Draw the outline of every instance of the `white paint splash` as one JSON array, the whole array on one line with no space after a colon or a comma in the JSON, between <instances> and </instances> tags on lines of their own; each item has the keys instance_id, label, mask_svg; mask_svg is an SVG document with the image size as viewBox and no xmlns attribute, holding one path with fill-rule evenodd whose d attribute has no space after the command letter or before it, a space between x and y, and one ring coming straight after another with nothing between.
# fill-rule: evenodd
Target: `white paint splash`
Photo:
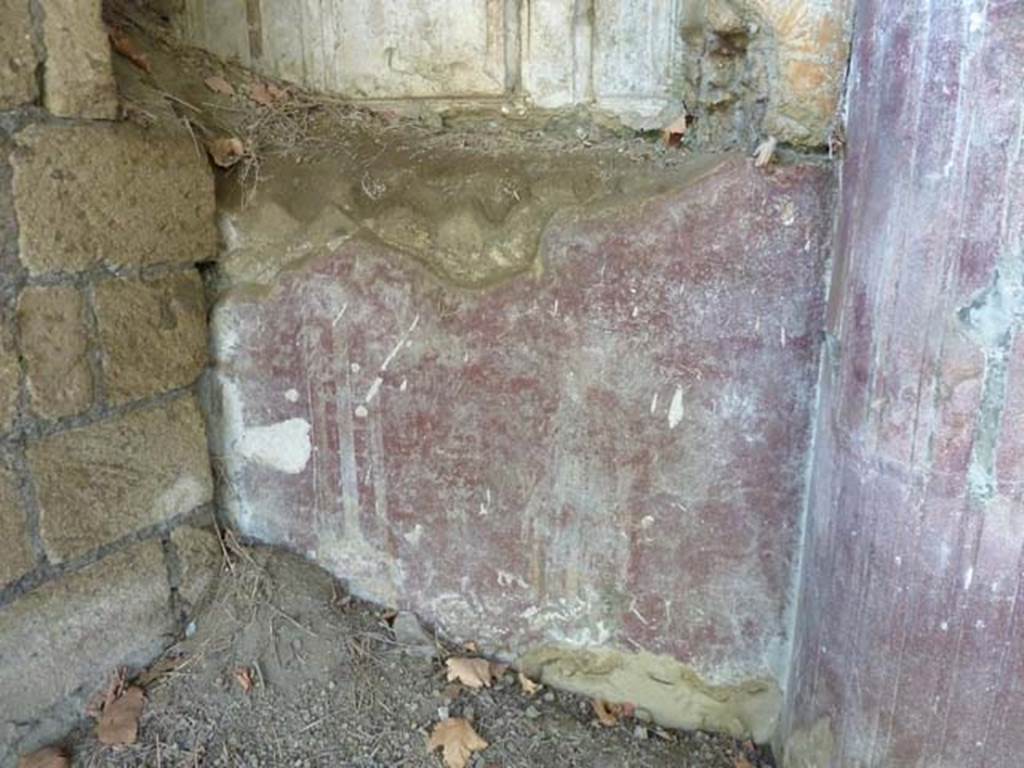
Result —
<instances>
[{"instance_id":1,"label":"white paint splash","mask_svg":"<svg viewBox=\"0 0 1024 768\"><path fill-rule=\"evenodd\" d=\"M681 387L677 386L669 406L668 415L668 421L669 429L673 429L678 426L682 419L684 414L683 395L683 391Z\"/></svg>"},{"instance_id":2,"label":"white paint splash","mask_svg":"<svg viewBox=\"0 0 1024 768\"><path fill-rule=\"evenodd\" d=\"M308 463L312 450L310 438L310 424L303 418L293 418L273 424L245 428L237 441L237 450L243 458L289 474L297 474L302 472Z\"/></svg>"}]
</instances>

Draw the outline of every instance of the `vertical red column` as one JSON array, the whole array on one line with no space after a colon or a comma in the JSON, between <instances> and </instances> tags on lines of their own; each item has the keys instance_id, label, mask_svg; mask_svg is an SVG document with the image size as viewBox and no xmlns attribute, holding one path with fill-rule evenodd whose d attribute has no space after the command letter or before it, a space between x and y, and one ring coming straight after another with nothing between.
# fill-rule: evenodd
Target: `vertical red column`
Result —
<instances>
[{"instance_id":1,"label":"vertical red column","mask_svg":"<svg viewBox=\"0 0 1024 768\"><path fill-rule=\"evenodd\" d=\"M824 365L784 733L788 766L916 766L962 768L1019 765L1024 750L1024 305L1024 4L1018 0L946 2L942 0L859 0L849 87L848 143L842 171L827 357Z\"/></svg>"}]
</instances>

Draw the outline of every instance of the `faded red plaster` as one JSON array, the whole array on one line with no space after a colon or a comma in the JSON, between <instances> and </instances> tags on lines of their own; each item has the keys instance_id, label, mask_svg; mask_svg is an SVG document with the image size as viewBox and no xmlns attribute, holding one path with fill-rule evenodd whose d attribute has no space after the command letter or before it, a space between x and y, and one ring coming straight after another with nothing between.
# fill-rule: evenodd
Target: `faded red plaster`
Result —
<instances>
[{"instance_id":1,"label":"faded red plaster","mask_svg":"<svg viewBox=\"0 0 1024 768\"><path fill-rule=\"evenodd\" d=\"M312 457L297 475L242 460L230 435L224 448L229 478L227 499L243 531L306 552L371 596L415 609L456 636L474 637L493 648L515 651L546 641L615 645L671 654L716 681L771 675L781 652L796 539L824 298L822 282L830 196L830 173L818 167L754 169L748 160L732 159L685 188L628 206L559 215L542 238L543 277L520 277L480 293L446 287L398 253L364 241L351 241L331 256L285 272L267 296L230 295L215 312L220 386L236 389L247 427L303 418L311 424ZM677 390L684 405L677 424L668 417Z\"/></svg>"}]
</instances>

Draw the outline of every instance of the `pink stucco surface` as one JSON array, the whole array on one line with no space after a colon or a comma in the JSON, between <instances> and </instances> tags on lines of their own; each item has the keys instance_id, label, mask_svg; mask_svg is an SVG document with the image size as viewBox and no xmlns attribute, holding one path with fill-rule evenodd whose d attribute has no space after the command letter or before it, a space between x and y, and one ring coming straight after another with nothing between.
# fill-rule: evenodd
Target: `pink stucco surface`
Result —
<instances>
[{"instance_id":1,"label":"pink stucco surface","mask_svg":"<svg viewBox=\"0 0 1024 768\"><path fill-rule=\"evenodd\" d=\"M860 0L850 83L848 143L841 173L837 241L824 370L786 727L790 735L825 721L833 743L832 757L807 765L960 768L1018 765L1024 748L1024 629L1019 613L1024 585L1024 171L1024 3L1002 0L983 3L896 3Z\"/></svg>"},{"instance_id":2,"label":"pink stucco surface","mask_svg":"<svg viewBox=\"0 0 1024 768\"><path fill-rule=\"evenodd\" d=\"M216 364L228 506L243 532L305 552L349 581L363 594L413 609L450 633L511 653L541 642L600 644L672 654L714 681L769 676L782 664L825 300L824 281L832 181L829 170L814 166L755 169L747 159L731 158L671 193L601 209L562 211L541 238L542 274L523 275L480 292L450 288L400 253L356 237L332 254L283 272L271 289L230 293L215 310Z\"/></svg>"}]
</instances>

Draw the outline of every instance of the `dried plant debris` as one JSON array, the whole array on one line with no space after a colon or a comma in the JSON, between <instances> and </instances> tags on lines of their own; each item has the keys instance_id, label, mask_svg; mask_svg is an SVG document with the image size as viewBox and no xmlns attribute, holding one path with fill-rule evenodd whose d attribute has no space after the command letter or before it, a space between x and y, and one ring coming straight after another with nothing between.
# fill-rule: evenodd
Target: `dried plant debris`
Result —
<instances>
[{"instance_id":1,"label":"dried plant debris","mask_svg":"<svg viewBox=\"0 0 1024 768\"><path fill-rule=\"evenodd\" d=\"M496 664L481 658L453 657L446 660L447 676L448 681L452 682L456 681L470 688L477 689L491 686L493 680L501 676L507 670L507 665Z\"/></svg>"},{"instance_id":2,"label":"dried plant debris","mask_svg":"<svg viewBox=\"0 0 1024 768\"><path fill-rule=\"evenodd\" d=\"M17 764L17 768L68 768L70 765L70 760L67 751L60 747L49 746L23 756L19 760Z\"/></svg>"},{"instance_id":3,"label":"dried plant debris","mask_svg":"<svg viewBox=\"0 0 1024 768\"><path fill-rule=\"evenodd\" d=\"M122 690L111 700L105 702L97 723L97 738L100 743L110 746L124 746L136 743L138 735L139 720L145 707L145 694L142 688L135 686L128 686Z\"/></svg>"},{"instance_id":4,"label":"dried plant debris","mask_svg":"<svg viewBox=\"0 0 1024 768\"><path fill-rule=\"evenodd\" d=\"M427 744L429 753L441 748L445 768L466 768L474 752L478 752L487 748L489 744L477 734L472 725L466 718L448 718L437 724L432 732Z\"/></svg>"}]
</instances>

